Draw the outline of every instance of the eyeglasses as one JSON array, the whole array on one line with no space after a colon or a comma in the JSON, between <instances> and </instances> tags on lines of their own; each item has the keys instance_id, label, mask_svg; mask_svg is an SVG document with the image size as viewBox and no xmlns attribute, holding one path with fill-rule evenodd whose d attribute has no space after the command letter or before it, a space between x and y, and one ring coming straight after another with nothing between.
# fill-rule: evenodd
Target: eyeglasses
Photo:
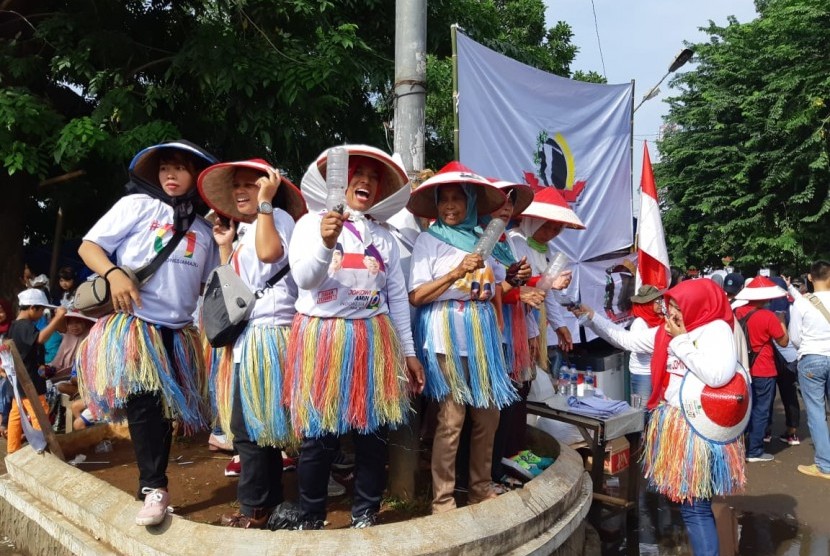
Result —
<instances>
[{"instance_id":1,"label":"eyeglasses","mask_svg":"<svg viewBox=\"0 0 830 556\"><path fill-rule=\"evenodd\" d=\"M664 302L662 298L659 298L654 300L654 311L658 314L662 315L665 314L665 306Z\"/></svg>"}]
</instances>

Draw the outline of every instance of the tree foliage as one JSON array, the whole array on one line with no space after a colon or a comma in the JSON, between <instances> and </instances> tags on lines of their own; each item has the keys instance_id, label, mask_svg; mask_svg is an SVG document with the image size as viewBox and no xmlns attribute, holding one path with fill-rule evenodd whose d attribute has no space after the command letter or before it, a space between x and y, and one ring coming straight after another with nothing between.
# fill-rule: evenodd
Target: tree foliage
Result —
<instances>
[{"instance_id":1,"label":"tree foliage","mask_svg":"<svg viewBox=\"0 0 830 556\"><path fill-rule=\"evenodd\" d=\"M828 196L830 139L830 59L826 46L830 41L830 3L826 0L767 0L757 2L758 19L742 25L732 18L724 28L711 23L705 30L711 36L708 42L694 45L697 68L674 79L683 92L671 100L667 122L669 131L659 143L661 162L654 168L665 209L664 220L672 261L679 265L718 266L722 257L732 256L736 266L749 272L769 264L786 272L802 271L812 258L830 255L830 237L825 233L830 201Z\"/></svg>"},{"instance_id":2,"label":"tree foliage","mask_svg":"<svg viewBox=\"0 0 830 556\"><path fill-rule=\"evenodd\" d=\"M0 275L0 293L9 294L22 267L22 244L49 245L57 211L63 208L66 236L79 238L123 191L129 159L142 147L181 136L202 145L222 159L261 156L282 167L297 181L308 163L324 148L338 142L363 142L392 148L382 123L391 119L395 3L382 0L133 0L0 0L0 173L4 198L0 212L7 231L0 252L6 272ZM430 156L443 162L452 137L450 101L451 89L447 58L450 52L449 24L457 21L479 41L537 67L565 75L575 52L569 27L564 22L546 30L542 0L436 0L428 3L429 94Z\"/></svg>"}]
</instances>

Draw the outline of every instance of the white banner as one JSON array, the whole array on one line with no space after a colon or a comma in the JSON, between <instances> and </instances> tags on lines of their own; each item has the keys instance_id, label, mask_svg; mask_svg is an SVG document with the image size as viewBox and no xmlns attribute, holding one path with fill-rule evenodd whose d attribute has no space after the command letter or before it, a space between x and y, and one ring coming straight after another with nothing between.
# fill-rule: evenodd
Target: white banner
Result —
<instances>
[{"instance_id":1,"label":"white banner","mask_svg":"<svg viewBox=\"0 0 830 556\"><path fill-rule=\"evenodd\" d=\"M460 134L460 161L481 175L536 185L557 187L587 227L586 231L565 230L554 242L556 249L561 250L574 261L583 261L633 245L633 223L631 191L631 122L632 84L604 85L574 81L538 70L495 52L457 33Z\"/></svg>"}]
</instances>

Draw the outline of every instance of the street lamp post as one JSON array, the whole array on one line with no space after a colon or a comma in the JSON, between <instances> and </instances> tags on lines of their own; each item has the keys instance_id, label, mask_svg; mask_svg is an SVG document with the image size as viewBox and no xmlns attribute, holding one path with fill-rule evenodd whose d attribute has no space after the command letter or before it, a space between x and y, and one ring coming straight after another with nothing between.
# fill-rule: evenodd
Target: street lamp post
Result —
<instances>
[{"instance_id":1,"label":"street lamp post","mask_svg":"<svg viewBox=\"0 0 830 556\"><path fill-rule=\"evenodd\" d=\"M634 108L633 113L646 101L656 96L659 92L659 87L667 77L685 64L691 59L694 53L690 48L684 48L676 57L666 72L656 85L653 86L643 97L639 104Z\"/></svg>"}]
</instances>

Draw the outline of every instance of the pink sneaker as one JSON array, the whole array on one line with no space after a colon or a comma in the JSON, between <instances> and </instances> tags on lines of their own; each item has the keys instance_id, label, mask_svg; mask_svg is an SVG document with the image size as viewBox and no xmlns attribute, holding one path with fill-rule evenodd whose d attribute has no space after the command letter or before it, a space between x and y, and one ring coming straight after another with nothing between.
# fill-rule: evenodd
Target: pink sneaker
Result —
<instances>
[{"instance_id":1,"label":"pink sneaker","mask_svg":"<svg viewBox=\"0 0 830 556\"><path fill-rule=\"evenodd\" d=\"M136 516L136 525L143 526L151 526L160 524L164 519L168 512L169 496L169 492L159 489L154 489L144 487L141 491L145 496L143 507Z\"/></svg>"}]
</instances>

